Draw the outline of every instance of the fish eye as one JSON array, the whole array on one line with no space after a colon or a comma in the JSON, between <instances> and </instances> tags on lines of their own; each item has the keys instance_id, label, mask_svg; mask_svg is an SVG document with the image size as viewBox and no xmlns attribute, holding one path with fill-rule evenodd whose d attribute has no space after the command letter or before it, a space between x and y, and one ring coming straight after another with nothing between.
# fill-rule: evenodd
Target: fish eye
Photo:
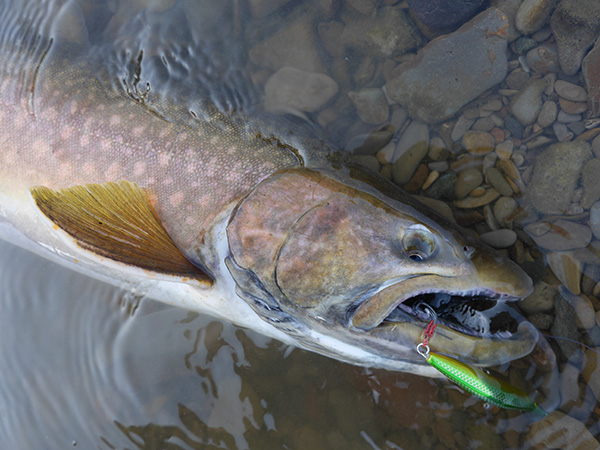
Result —
<instances>
[{"instance_id":1,"label":"fish eye","mask_svg":"<svg viewBox=\"0 0 600 450\"><path fill-rule=\"evenodd\" d=\"M404 251L410 260L417 262L421 262L426 260L431 256L435 249L435 240L433 234L422 225L416 225L407 229L407 230L402 239L402 246Z\"/></svg>"}]
</instances>

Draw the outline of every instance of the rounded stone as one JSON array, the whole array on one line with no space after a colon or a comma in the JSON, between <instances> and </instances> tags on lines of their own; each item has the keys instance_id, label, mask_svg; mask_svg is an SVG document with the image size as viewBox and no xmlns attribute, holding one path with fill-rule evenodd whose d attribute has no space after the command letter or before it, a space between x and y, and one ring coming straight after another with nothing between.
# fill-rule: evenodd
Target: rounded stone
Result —
<instances>
[{"instance_id":1,"label":"rounded stone","mask_svg":"<svg viewBox=\"0 0 600 450\"><path fill-rule=\"evenodd\" d=\"M544 80L537 80L533 80L525 85L513 98L510 105L510 111L519 121L523 125L531 125L537 118L542 106L542 96L545 86Z\"/></svg>"},{"instance_id":2,"label":"rounded stone","mask_svg":"<svg viewBox=\"0 0 600 450\"><path fill-rule=\"evenodd\" d=\"M483 154L491 152L494 149L495 141L493 137L490 133L483 131L476 131L472 130L466 132L463 137L462 141L465 148L469 153L476 154Z\"/></svg>"},{"instance_id":3,"label":"rounded stone","mask_svg":"<svg viewBox=\"0 0 600 450\"><path fill-rule=\"evenodd\" d=\"M547 101L543 103L542 107L538 116L537 123L543 128L547 127L553 124L556 119L558 112L558 107L556 103L552 101Z\"/></svg>"},{"instance_id":4,"label":"rounded stone","mask_svg":"<svg viewBox=\"0 0 600 450\"><path fill-rule=\"evenodd\" d=\"M355 106L359 117L363 121L370 124L380 124L386 121L389 115L389 107L385 96L382 90L378 88L368 88L355 92L351 92L347 94Z\"/></svg>"},{"instance_id":5,"label":"rounded stone","mask_svg":"<svg viewBox=\"0 0 600 450\"><path fill-rule=\"evenodd\" d=\"M467 168L459 173L455 185L455 192L456 198L461 199L465 197L483 182L483 176L479 170L472 168Z\"/></svg>"},{"instance_id":6,"label":"rounded stone","mask_svg":"<svg viewBox=\"0 0 600 450\"><path fill-rule=\"evenodd\" d=\"M497 169L492 167L487 170L485 176L486 182L494 187L503 196L509 196L513 195L513 191L510 185L502 173Z\"/></svg>"},{"instance_id":7,"label":"rounded stone","mask_svg":"<svg viewBox=\"0 0 600 450\"><path fill-rule=\"evenodd\" d=\"M591 230L593 234L596 239L600 239L600 201L596 201L590 208L589 213L589 222Z\"/></svg>"},{"instance_id":8,"label":"rounded stone","mask_svg":"<svg viewBox=\"0 0 600 450\"><path fill-rule=\"evenodd\" d=\"M472 17L479 9L485 0L408 0L408 5L411 12L424 24L430 27L435 28L447 29L463 23Z\"/></svg>"},{"instance_id":9,"label":"rounded stone","mask_svg":"<svg viewBox=\"0 0 600 450\"><path fill-rule=\"evenodd\" d=\"M480 235L481 241L490 246L494 248L506 248L514 245L517 240L517 234L513 230L505 229L501 229L499 230L491 231Z\"/></svg>"},{"instance_id":10,"label":"rounded stone","mask_svg":"<svg viewBox=\"0 0 600 450\"><path fill-rule=\"evenodd\" d=\"M559 63L556 45L544 43L528 51L526 58L527 65L535 72L542 74L554 73L559 71Z\"/></svg>"},{"instance_id":11,"label":"rounded stone","mask_svg":"<svg viewBox=\"0 0 600 450\"><path fill-rule=\"evenodd\" d=\"M545 249L555 251L563 251L584 248L591 242L592 232L588 226L571 221L560 219L552 223L548 223L549 227L546 232L540 234L540 227L537 223L533 223L526 226L525 230L539 246Z\"/></svg>"},{"instance_id":12,"label":"rounded stone","mask_svg":"<svg viewBox=\"0 0 600 450\"><path fill-rule=\"evenodd\" d=\"M319 109L334 96L338 93L338 85L334 80L325 74L308 72L292 67L284 67L270 77L265 86L265 108L270 111L295 112L293 111L313 112Z\"/></svg>"}]
</instances>

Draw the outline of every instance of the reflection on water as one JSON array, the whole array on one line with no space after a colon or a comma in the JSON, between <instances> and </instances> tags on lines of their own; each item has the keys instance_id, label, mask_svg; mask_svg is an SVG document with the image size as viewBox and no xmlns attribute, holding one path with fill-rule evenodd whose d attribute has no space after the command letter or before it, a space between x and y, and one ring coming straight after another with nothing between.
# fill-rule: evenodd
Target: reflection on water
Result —
<instances>
[{"instance_id":1,"label":"reflection on water","mask_svg":"<svg viewBox=\"0 0 600 450\"><path fill-rule=\"evenodd\" d=\"M420 180L405 180L393 158L404 133L421 133L422 123L409 121L402 106L389 107L379 88L395 76L397 65L426 41L405 13L405 2L308 2L301 8L298 2L199 2L166 0L142 2L66 2L46 3L47 31L65 46L103 48L98 53L114 76L115 88L162 115L161 97L179 100L198 116L207 95L223 111L256 111L264 91L266 109L308 117L326 130L329 139L357 153L357 159L415 192L446 200L467 197L453 204L458 222L479 232L516 229L518 240L505 247L539 284L538 303L530 302L523 312L545 333L559 338L540 343L533 355L497 369L515 385L532 393L553 413L543 421L517 412L489 409L448 382L354 367L285 346L229 324L168 307L75 274L4 243L0 245L0 433L7 449L95 448L184 449L188 448L289 449L543 448L553 434L567 433L563 442L595 448L599 434L599 355L587 347L600 348L598 239L586 228L599 226L592 191L595 167L583 168L599 157L598 123L583 120L581 98L567 99L560 86L545 93L553 74L581 86L581 75L566 76L549 60L546 67L511 43L508 78L447 121L426 127L430 145ZM516 99L529 95L562 108L562 121L522 126L523 107ZM312 98L281 98L290 83L271 76L283 66L301 64L308 87L320 88ZM539 174L573 172L566 186L567 205L559 215L544 194L556 181ZM558 140L580 155L578 169L543 149ZM389 52L383 40L368 40L380 27L405 47L397 53ZM528 45L545 46L547 58L556 48L547 26ZM487 153L470 138L490 136L504 144ZM335 82L310 77L310 73L328 73ZM477 203L491 192L499 202ZM556 362L549 357L548 345L558 353ZM577 136L591 146L569 143ZM466 172L480 182L467 185ZM274 16L268 13L279 4L286 4ZM293 36L301 51L285 52L293 47ZM434 184L445 179L450 188ZM422 187L428 182L437 193ZM386 142L393 138L391 154Z\"/></svg>"}]
</instances>

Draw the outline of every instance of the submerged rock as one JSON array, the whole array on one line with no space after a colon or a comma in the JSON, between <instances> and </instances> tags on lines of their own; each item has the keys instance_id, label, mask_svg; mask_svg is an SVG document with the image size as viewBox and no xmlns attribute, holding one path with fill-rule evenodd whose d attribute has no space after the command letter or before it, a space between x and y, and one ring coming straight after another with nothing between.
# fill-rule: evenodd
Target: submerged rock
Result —
<instances>
[{"instance_id":1,"label":"submerged rock","mask_svg":"<svg viewBox=\"0 0 600 450\"><path fill-rule=\"evenodd\" d=\"M305 112L312 112L317 110L333 97L338 91L338 86L336 82L325 74L308 72L291 67L284 67L270 77L265 86L265 108L269 111L273 111L290 113Z\"/></svg>"},{"instance_id":2,"label":"submerged rock","mask_svg":"<svg viewBox=\"0 0 600 450\"><path fill-rule=\"evenodd\" d=\"M414 16L424 24L430 27L438 29L448 29L459 25L465 22L475 14L483 4L485 0L408 0L409 9Z\"/></svg>"},{"instance_id":3,"label":"submerged rock","mask_svg":"<svg viewBox=\"0 0 600 450\"><path fill-rule=\"evenodd\" d=\"M563 214L569 209L571 198L579 180L583 166L592 156L590 145L586 142L580 141L569 142L556 144L551 146L537 157L532 178L525 197L526 201L539 211L546 214Z\"/></svg>"},{"instance_id":4,"label":"submerged rock","mask_svg":"<svg viewBox=\"0 0 600 450\"><path fill-rule=\"evenodd\" d=\"M587 55L584 59L582 65L582 70L588 95L588 104L592 117L597 116L600 112L600 39L598 39L592 50Z\"/></svg>"},{"instance_id":5,"label":"submerged rock","mask_svg":"<svg viewBox=\"0 0 600 450\"><path fill-rule=\"evenodd\" d=\"M461 107L504 79L507 72L507 60L506 51L508 32L508 22L505 15L497 8L491 8L478 15L455 32L432 41L419 51L415 59L405 63L398 68L396 76L390 79L386 85L386 90L390 98L406 107L415 116L429 123L435 123L450 117L458 111Z\"/></svg>"},{"instance_id":6,"label":"submerged rock","mask_svg":"<svg viewBox=\"0 0 600 450\"><path fill-rule=\"evenodd\" d=\"M552 11L558 3L558 0L524 0L517 12L515 23L517 29L521 32L526 35L532 34L541 28L549 18Z\"/></svg>"},{"instance_id":7,"label":"submerged rock","mask_svg":"<svg viewBox=\"0 0 600 450\"><path fill-rule=\"evenodd\" d=\"M560 64L563 71L566 75L573 75L579 70L583 59L588 50L594 43L600 33L600 2L596 0L562 0L552 15L551 22L551 28L557 43Z\"/></svg>"}]
</instances>

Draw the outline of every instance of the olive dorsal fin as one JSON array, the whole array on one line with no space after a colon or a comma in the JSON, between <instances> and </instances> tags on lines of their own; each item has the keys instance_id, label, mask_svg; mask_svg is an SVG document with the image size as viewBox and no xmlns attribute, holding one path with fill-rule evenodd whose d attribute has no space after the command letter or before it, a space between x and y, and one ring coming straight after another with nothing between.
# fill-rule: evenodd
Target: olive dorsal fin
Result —
<instances>
[{"instance_id":1,"label":"olive dorsal fin","mask_svg":"<svg viewBox=\"0 0 600 450\"><path fill-rule=\"evenodd\" d=\"M80 185L64 189L55 190L42 186L33 187L30 192L36 204L43 214L58 227L74 238L79 246L98 255L129 265L155 272L186 278L193 278L204 284L212 284L211 277L200 268L191 263L174 244L151 205L145 191L136 184L124 180L116 182Z\"/></svg>"}]
</instances>

